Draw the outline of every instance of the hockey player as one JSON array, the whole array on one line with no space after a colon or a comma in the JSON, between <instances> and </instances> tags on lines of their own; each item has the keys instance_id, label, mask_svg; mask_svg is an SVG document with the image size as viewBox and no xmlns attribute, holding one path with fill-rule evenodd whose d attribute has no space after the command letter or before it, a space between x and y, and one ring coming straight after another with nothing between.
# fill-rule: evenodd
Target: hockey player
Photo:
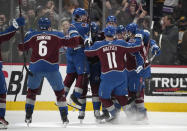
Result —
<instances>
[{"instance_id":1,"label":"hockey player","mask_svg":"<svg viewBox=\"0 0 187 131\"><path fill-rule=\"evenodd\" d=\"M59 56L59 50L62 46L75 47L76 47L81 43L82 39L81 37L77 36L70 39L64 39L62 38L63 36L61 32L51 31L51 21L46 17L42 17L38 20L38 24L40 31L34 31L28 34L27 35L24 40L24 43L19 44L19 50L24 51L26 51L32 48L32 52L31 61L29 67L30 70L33 74L33 76L28 75L28 90L26 98L26 102L25 109L26 113L25 122L28 124L32 122L32 116L36 99L36 95L39 89L40 88L38 88L42 78L45 77L48 81L52 87L56 96L57 100L57 105L58 105L62 121L66 125L69 121L67 117L68 113L68 108L66 102L64 87L61 75L59 71L59 66L58 62Z\"/></svg>"},{"instance_id":2,"label":"hockey player","mask_svg":"<svg viewBox=\"0 0 187 131\"><path fill-rule=\"evenodd\" d=\"M105 39L105 40L97 42L92 46L85 50L86 55L90 57L97 56L98 56L101 63L101 81L99 89L99 96L101 101L104 106L110 113L111 117L107 118L106 117L106 121L109 121L116 118L116 109L111 99L111 95L112 93L119 102L122 107L123 109L127 103L127 99L125 95L127 94L126 81L123 79L127 77L126 76L124 61L123 57L124 57L125 52L130 51L130 52L134 52L140 50L142 46L141 45L141 39L139 38L136 39L136 43L132 44L129 44L122 40L114 40L115 31L116 31L115 27L111 26L109 26L104 29Z\"/></svg>"},{"instance_id":3,"label":"hockey player","mask_svg":"<svg viewBox=\"0 0 187 131\"><path fill-rule=\"evenodd\" d=\"M137 53L131 54L133 53L126 53L125 57L126 61L126 68L128 72L128 91L129 89L128 95L131 102L132 98L136 100L132 101L127 110L126 109L127 116L137 120L143 120L147 118L147 110L144 106L144 98L145 78L146 78L150 77L151 73L150 68L150 63L147 63L147 58L149 47L150 46L152 50L152 52L157 54L158 56L160 52L160 51L159 47L156 44L154 40L150 40L148 32L143 30L139 30L137 25L134 23L130 23L132 24L127 25L126 29L128 33L127 34L128 38L127 38L129 42L133 42L134 41L134 37L137 32L143 34L144 38L143 39L144 44L144 48Z\"/></svg>"},{"instance_id":4,"label":"hockey player","mask_svg":"<svg viewBox=\"0 0 187 131\"><path fill-rule=\"evenodd\" d=\"M88 58L90 65L90 78L89 76L90 83L92 94L92 100L94 112L94 115L96 119L97 120L102 117L102 118L107 117L109 117L109 113L108 112L104 107L103 105L102 110L102 115L100 115L100 111L101 103L99 99L99 87L100 83L101 67L100 62L97 56L96 56L92 58L88 57ZM104 32L99 32L98 29L99 29L98 25L94 22L91 23L92 35L92 42L95 43L96 41L100 41L105 39ZM117 20L115 16L108 16L106 20L106 27L108 26L112 26L116 27L117 25Z\"/></svg>"},{"instance_id":5,"label":"hockey player","mask_svg":"<svg viewBox=\"0 0 187 131\"><path fill-rule=\"evenodd\" d=\"M86 95L87 91L88 81L89 65L87 59L87 58L84 53L84 48L86 47L80 46L79 47L72 49L74 48L68 48L67 51L67 55L69 60L67 64L67 74L66 78L64 82L65 83L65 87L66 95L69 91L70 87L72 83L75 79L77 77L73 93L71 94L70 99L68 102L68 104L72 106L73 103L77 105L74 106L77 107L79 110L79 114L78 118L81 119L83 119L85 115L86 102L86 98L84 96ZM70 38L79 35L84 39L87 38L88 33L89 31L89 27L87 23L87 13L85 9L81 8L76 8L73 12L73 18L74 18L72 23L70 26L69 30L69 34Z\"/></svg>"},{"instance_id":6,"label":"hockey player","mask_svg":"<svg viewBox=\"0 0 187 131\"><path fill-rule=\"evenodd\" d=\"M109 113L108 112L105 108L106 107L102 106L102 113L100 116L100 108L101 104L100 101L97 96L98 96L100 81L101 80L97 78L99 78L101 74L100 63L98 59L98 57L94 57L90 62L91 63L90 66L90 83L92 91L92 95L93 95L92 99L94 111L94 115L96 119L100 118L104 118L109 117ZM94 32L94 25L96 30L97 28L96 22L95 24L93 21L91 25L93 29L92 33L93 31L92 39L93 43L97 41L100 41L105 39L104 32L99 32L95 30ZM117 27L117 20L115 16L108 16L106 20L106 27L108 26L112 26Z\"/></svg>"},{"instance_id":7,"label":"hockey player","mask_svg":"<svg viewBox=\"0 0 187 131\"><path fill-rule=\"evenodd\" d=\"M2 65L2 61L1 52L0 55L0 128L7 128L8 124L9 124L8 121L5 120L6 104L6 97L7 89L4 74L3 76ZM12 25L4 31L2 32L0 32L0 44L5 41L7 41L14 36L14 35L16 31L19 27L24 25L25 23L25 21L23 17L19 17L21 18L14 19Z\"/></svg>"},{"instance_id":8,"label":"hockey player","mask_svg":"<svg viewBox=\"0 0 187 131\"><path fill-rule=\"evenodd\" d=\"M106 20L106 28L108 26L112 26L117 27L117 20L115 16L108 16Z\"/></svg>"},{"instance_id":9,"label":"hockey player","mask_svg":"<svg viewBox=\"0 0 187 131\"><path fill-rule=\"evenodd\" d=\"M101 69L100 69L101 67L100 62L97 56L93 57L89 57L87 58L89 62L90 72L89 79L92 95L92 102L94 111L94 115L96 119L97 120L100 116L100 111L101 103L99 99L99 89L100 81ZM99 31L99 27L96 22L91 22L91 27L92 39L92 43L96 43L94 42L101 40L102 38Z\"/></svg>"}]
</instances>

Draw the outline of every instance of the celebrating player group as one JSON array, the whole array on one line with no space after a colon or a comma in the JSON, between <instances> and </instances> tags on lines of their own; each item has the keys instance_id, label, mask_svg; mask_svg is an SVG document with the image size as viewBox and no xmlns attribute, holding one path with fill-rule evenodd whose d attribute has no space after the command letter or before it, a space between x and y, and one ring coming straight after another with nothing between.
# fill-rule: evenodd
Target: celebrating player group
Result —
<instances>
[{"instance_id":1,"label":"celebrating player group","mask_svg":"<svg viewBox=\"0 0 187 131\"><path fill-rule=\"evenodd\" d=\"M28 77L27 86L28 87L25 108L25 122L28 124L35 121L32 117L34 110L36 100L36 96L39 89L40 83L44 76L48 81L56 96L57 104L63 124L66 125L72 121L68 119L68 105L79 110L78 119L83 120L85 116L88 85L90 84L92 95L92 100L95 119L98 121L111 122L116 120L120 111L124 112L128 119L141 121L147 119L147 110L144 105L144 97L145 79L151 77L150 61L148 56L150 49L153 55L160 55L160 50L155 41L151 39L149 31L145 30L139 29L137 24L133 23L129 23L125 28L123 25L117 25L117 20L115 16L108 16L106 20L106 27L102 30L98 30L100 29L96 22L92 22L88 17L88 14L86 10L82 8L76 8L73 12L73 19L68 30L68 34L65 36L63 32L53 31L50 18L44 17L38 19L38 29L31 29L24 37L24 41L18 45L19 50L24 52L32 49L29 67L31 73ZM5 119L6 105L6 92L7 92L5 80L2 70L2 63L0 63L0 124L3 128L7 128L8 123ZM19 28L23 28L26 22L22 16L12 21L13 24L6 30L0 33L0 42L9 40ZM67 68L65 80L63 81L59 68L59 55L60 49L66 47ZM70 98L66 99L70 89L75 80L75 86L71 95L70 93ZM1 56L0 59L2 61Z\"/></svg>"}]
</instances>

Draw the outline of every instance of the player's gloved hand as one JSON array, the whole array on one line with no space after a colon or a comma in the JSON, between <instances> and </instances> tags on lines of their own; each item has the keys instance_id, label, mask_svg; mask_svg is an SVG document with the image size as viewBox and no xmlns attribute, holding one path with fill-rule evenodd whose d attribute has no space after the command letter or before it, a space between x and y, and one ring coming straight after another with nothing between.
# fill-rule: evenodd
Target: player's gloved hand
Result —
<instances>
[{"instance_id":1,"label":"player's gloved hand","mask_svg":"<svg viewBox=\"0 0 187 131\"><path fill-rule=\"evenodd\" d=\"M143 34L139 33L135 35L135 39L137 43L138 41L140 45L141 45L145 44L141 41L143 41Z\"/></svg>"},{"instance_id":2,"label":"player's gloved hand","mask_svg":"<svg viewBox=\"0 0 187 131\"><path fill-rule=\"evenodd\" d=\"M135 38L141 38L139 39L143 40L143 34L137 33L136 35L135 33Z\"/></svg>"},{"instance_id":3,"label":"player's gloved hand","mask_svg":"<svg viewBox=\"0 0 187 131\"><path fill-rule=\"evenodd\" d=\"M91 37L87 37L84 41L84 45L87 46L91 46L92 42L92 41Z\"/></svg>"},{"instance_id":4,"label":"player's gloved hand","mask_svg":"<svg viewBox=\"0 0 187 131\"><path fill-rule=\"evenodd\" d=\"M12 23L13 27L17 29L21 26L24 26L25 24L25 19L22 17L20 17L16 19L13 19Z\"/></svg>"},{"instance_id":5,"label":"player's gloved hand","mask_svg":"<svg viewBox=\"0 0 187 131\"><path fill-rule=\"evenodd\" d=\"M156 56L160 55L160 49L157 45L153 45L152 49L152 53L153 55L156 54Z\"/></svg>"}]
</instances>

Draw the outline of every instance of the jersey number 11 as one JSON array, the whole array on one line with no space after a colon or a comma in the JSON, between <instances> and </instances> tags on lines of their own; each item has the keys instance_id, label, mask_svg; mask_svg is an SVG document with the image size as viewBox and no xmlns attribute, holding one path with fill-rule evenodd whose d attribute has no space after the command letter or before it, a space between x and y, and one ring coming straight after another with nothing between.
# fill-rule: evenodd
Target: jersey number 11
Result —
<instances>
[{"instance_id":1,"label":"jersey number 11","mask_svg":"<svg viewBox=\"0 0 187 131\"><path fill-rule=\"evenodd\" d=\"M115 68L117 68L116 57L115 52L111 52L107 53L108 64L110 69Z\"/></svg>"}]
</instances>

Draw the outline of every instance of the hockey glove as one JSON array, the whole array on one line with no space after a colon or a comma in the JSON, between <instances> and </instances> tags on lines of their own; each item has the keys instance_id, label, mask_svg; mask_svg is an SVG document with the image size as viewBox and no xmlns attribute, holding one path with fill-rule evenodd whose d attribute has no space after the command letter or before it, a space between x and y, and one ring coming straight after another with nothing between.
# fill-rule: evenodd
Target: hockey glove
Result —
<instances>
[{"instance_id":1,"label":"hockey glove","mask_svg":"<svg viewBox=\"0 0 187 131\"><path fill-rule=\"evenodd\" d=\"M84 45L87 46L91 46L92 42L92 41L91 37L87 37L84 41Z\"/></svg>"},{"instance_id":2,"label":"hockey glove","mask_svg":"<svg viewBox=\"0 0 187 131\"><path fill-rule=\"evenodd\" d=\"M152 55L156 54L156 56L160 55L160 49L157 45L153 45L152 48Z\"/></svg>"},{"instance_id":3,"label":"hockey glove","mask_svg":"<svg viewBox=\"0 0 187 131\"><path fill-rule=\"evenodd\" d=\"M25 24L25 19L22 17L18 17L20 18L15 19L17 20L13 19L12 23L13 27L17 29L21 26L24 26Z\"/></svg>"}]
</instances>

